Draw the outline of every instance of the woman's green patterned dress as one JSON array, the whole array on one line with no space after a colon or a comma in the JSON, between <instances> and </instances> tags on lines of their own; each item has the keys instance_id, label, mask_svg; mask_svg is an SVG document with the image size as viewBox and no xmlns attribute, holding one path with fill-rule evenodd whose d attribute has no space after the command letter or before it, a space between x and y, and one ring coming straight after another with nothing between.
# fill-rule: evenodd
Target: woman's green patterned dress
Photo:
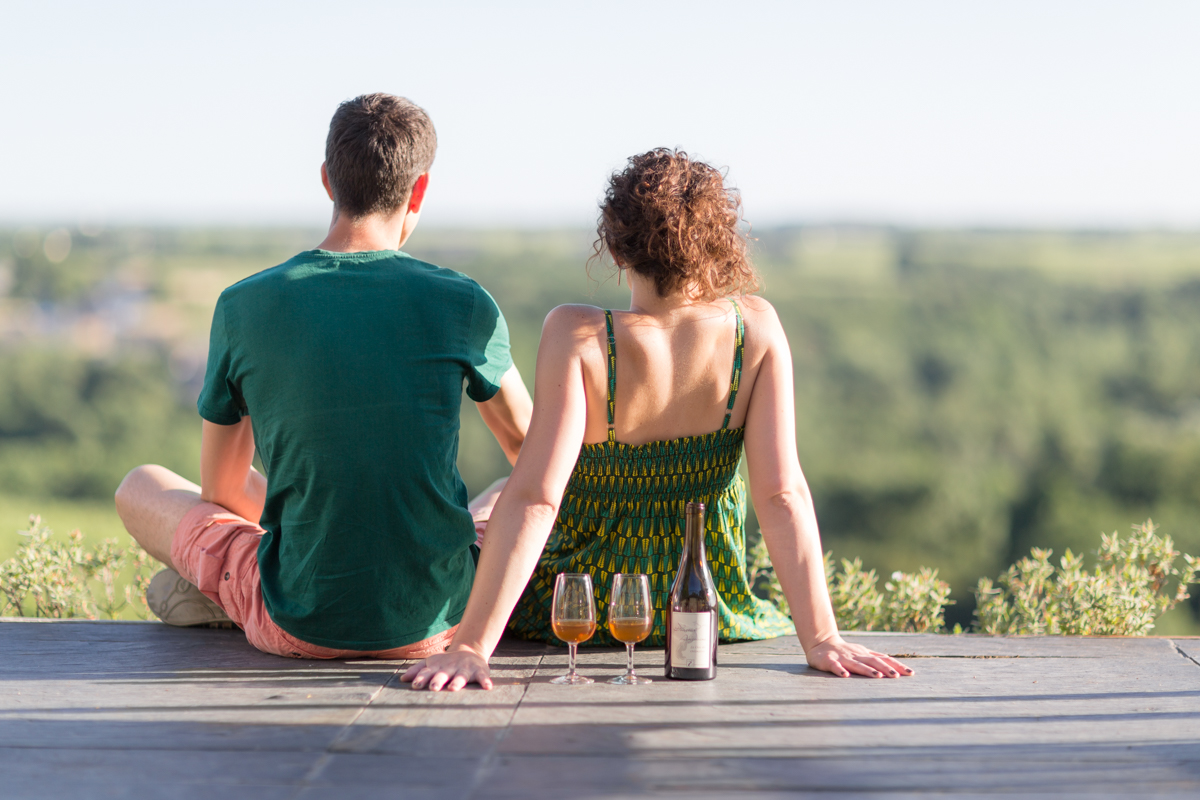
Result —
<instances>
[{"instance_id":1,"label":"woman's green patterned dress","mask_svg":"<svg viewBox=\"0 0 1200 800\"><path fill-rule=\"evenodd\" d=\"M509 622L509 629L520 637L562 644L551 631L550 612L555 577L559 572L590 573L595 584L598 621L597 633L586 645L616 645L606 626L612 575L618 573L643 573L649 576L656 615L653 631L646 644L665 646L665 606L682 551L686 502L699 501L706 503L706 550L719 597L719 628L721 641L757 640L795 633L792 623L773 604L752 595L746 576L744 527L747 489L738 469L742 454L744 428L728 428L740 378L743 353L744 321L735 302L737 322L736 349L726 416L721 429L704 435L630 446L614 441L615 345L611 311L605 311L608 337L608 442L584 444L562 500L554 531Z\"/></svg>"}]
</instances>

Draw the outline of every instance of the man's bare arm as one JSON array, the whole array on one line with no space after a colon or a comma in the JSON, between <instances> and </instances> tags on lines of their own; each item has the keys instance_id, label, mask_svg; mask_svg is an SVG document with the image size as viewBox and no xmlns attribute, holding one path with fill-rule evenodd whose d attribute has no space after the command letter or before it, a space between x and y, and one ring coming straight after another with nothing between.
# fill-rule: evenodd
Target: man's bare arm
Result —
<instances>
[{"instance_id":1,"label":"man's bare arm","mask_svg":"<svg viewBox=\"0 0 1200 800\"><path fill-rule=\"evenodd\" d=\"M201 460L201 499L217 504L255 523L260 519L265 499L267 479L252 467L255 450L251 419L247 416L234 425L225 426L203 421Z\"/></svg>"},{"instance_id":2,"label":"man's bare arm","mask_svg":"<svg viewBox=\"0 0 1200 800\"><path fill-rule=\"evenodd\" d=\"M499 391L489 400L477 404L480 415L499 443L510 463L515 464L527 433L532 413L533 402L517 369L514 364L502 377Z\"/></svg>"}]
</instances>

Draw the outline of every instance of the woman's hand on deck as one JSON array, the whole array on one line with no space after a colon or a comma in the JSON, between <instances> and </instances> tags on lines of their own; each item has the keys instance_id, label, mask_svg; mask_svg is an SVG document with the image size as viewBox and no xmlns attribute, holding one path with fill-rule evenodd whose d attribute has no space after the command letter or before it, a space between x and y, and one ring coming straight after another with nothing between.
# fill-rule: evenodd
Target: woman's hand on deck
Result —
<instances>
[{"instance_id":1,"label":"woman's hand on deck","mask_svg":"<svg viewBox=\"0 0 1200 800\"><path fill-rule=\"evenodd\" d=\"M807 654L807 662L814 668L828 672L840 677L849 677L854 674L877 678L884 677L898 677L912 675L914 671L901 662L885 654L873 651L861 645L845 642L839 635L834 637L813 647Z\"/></svg>"},{"instance_id":2,"label":"woman's hand on deck","mask_svg":"<svg viewBox=\"0 0 1200 800\"><path fill-rule=\"evenodd\" d=\"M444 653L433 655L411 666L402 677L402 681L411 683L413 689L419 689L457 691L474 681L487 691L493 687L487 659L474 650L465 646L459 645Z\"/></svg>"}]
</instances>

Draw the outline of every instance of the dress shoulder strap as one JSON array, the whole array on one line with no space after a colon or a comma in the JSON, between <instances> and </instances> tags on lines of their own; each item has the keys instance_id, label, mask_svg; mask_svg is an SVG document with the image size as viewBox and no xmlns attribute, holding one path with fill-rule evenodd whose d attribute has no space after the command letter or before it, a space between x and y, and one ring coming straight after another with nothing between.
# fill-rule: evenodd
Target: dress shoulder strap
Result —
<instances>
[{"instance_id":1,"label":"dress shoulder strap","mask_svg":"<svg viewBox=\"0 0 1200 800\"><path fill-rule=\"evenodd\" d=\"M723 430L728 428L739 385L744 351L744 321L737 303L731 300L736 316L735 353L730 385L729 398L722 428ZM610 400L610 433L611 429L611 398ZM611 324L610 326L610 342L611 338ZM613 346L610 344L610 354ZM613 379L610 378L610 386Z\"/></svg>"},{"instance_id":2,"label":"dress shoulder strap","mask_svg":"<svg viewBox=\"0 0 1200 800\"><path fill-rule=\"evenodd\" d=\"M611 310L605 309L607 336L607 416L608 430L607 439L610 444L615 443L614 417L615 413L616 358L613 319Z\"/></svg>"}]
</instances>

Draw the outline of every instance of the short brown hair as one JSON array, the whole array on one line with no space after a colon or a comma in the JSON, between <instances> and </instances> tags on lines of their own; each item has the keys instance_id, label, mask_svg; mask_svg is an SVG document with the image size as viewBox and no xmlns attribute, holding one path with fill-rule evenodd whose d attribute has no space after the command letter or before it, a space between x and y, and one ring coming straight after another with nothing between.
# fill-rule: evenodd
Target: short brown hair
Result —
<instances>
[{"instance_id":1,"label":"short brown hair","mask_svg":"<svg viewBox=\"0 0 1200 800\"><path fill-rule=\"evenodd\" d=\"M342 103L333 115L326 143L326 169L335 204L339 211L355 218L375 213L392 214L407 202L416 179L430 168L436 152L437 141L434 126L424 110L405 98L383 93L374 93L360 96Z\"/></svg>"},{"instance_id":2,"label":"short brown hair","mask_svg":"<svg viewBox=\"0 0 1200 800\"><path fill-rule=\"evenodd\" d=\"M659 148L630 158L624 170L613 174L601 207L594 259L606 251L623 267L653 279L660 297L684 289L704 301L758 290L760 281L747 253L747 239L741 229L741 200L738 191L726 188L722 173L708 164L692 159L683 151Z\"/></svg>"}]
</instances>

